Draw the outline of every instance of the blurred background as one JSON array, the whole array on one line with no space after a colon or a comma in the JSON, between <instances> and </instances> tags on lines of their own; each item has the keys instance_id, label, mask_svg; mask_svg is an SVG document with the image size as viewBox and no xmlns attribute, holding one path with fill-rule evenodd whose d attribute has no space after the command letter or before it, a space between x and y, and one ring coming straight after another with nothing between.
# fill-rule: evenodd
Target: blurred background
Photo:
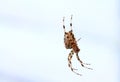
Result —
<instances>
[{"instance_id":1,"label":"blurred background","mask_svg":"<svg viewBox=\"0 0 120 82\"><path fill-rule=\"evenodd\" d=\"M120 31L120 1L114 0L1 0L0 3L0 82L118 82L120 81L119 77L120 73L119 69L120 69L119 61L120 45L119 33ZM65 15L65 20L66 30L69 31L70 29L69 25L71 13L73 16L73 29L76 39L81 38L81 40L77 43L81 50L79 54L82 61L91 64L89 67L93 68L93 71L83 68L77 60L75 56L72 58L73 67L77 68L79 73L80 73L84 76L78 76L73 73L68 66L67 58L70 50L66 50L64 46L63 37L64 33L62 25L62 19Z\"/></svg>"}]
</instances>

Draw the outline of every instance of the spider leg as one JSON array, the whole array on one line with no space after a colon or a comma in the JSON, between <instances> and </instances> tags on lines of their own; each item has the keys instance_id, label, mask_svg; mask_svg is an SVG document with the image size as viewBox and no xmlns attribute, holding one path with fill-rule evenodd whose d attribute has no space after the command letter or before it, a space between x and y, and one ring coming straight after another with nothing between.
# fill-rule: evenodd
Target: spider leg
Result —
<instances>
[{"instance_id":1,"label":"spider leg","mask_svg":"<svg viewBox=\"0 0 120 82\"><path fill-rule=\"evenodd\" d=\"M65 27L64 20L65 22L65 17L63 17L63 26L64 32L66 32Z\"/></svg>"},{"instance_id":2,"label":"spider leg","mask_svg":"<svg viewBox=\"0 0 120 82\"><path fill-rule=\"evenodd\" d=\"M70 22L71 32L72 30L72 16L74 15L71 15Z\"/></svg>"},{"instance_id":3,"label":"spider leg","mask_svg":"<svg viewBox=\"0 0 120 82\"><path fill-rule=\"evenodd\" d=\"M91 65L90 64L86 63L84 63L80 60L83 64L87 65ZM76 41L78 42L81 38L80 38ZM76 58L79 60L79 57Z\"/></svg>"},{"instance_id":4,"label":"spider leg","mask_svg":"<svg viewBox=\"0 0 120 82\"><path fill-rule=\"evenodd\" d=\"M76 56L78 60L81 64L81 66L88 69L93 70L92 68L89 68L84 65L84 64L89 65L91 64L84 63L81 61L78 55L78 53L76 53Z\"/></svg>"},{"instance_id":5,"label":"spider leg","mask_svg":"<svg viewBox=\"0 0 120 82\"><path fill-rule=\"evenodd\" d=\"M70 53L69 52L68 61L68 66L70 67L71 71L72 71L76 74L81 76L82 75L74 71L74 70L78 70L72 67L72 62L71 61L73 54L74 56L74 51L72 49Z\"/></svg>"},{"instance_id":6,"label":"spider leg","mask_svg":"<svg viewBox=\"0 0 120 82\"><path fill-rule=\"evenodd\" d=\"M78 42L81 38L80 38L76 41Z\"/></svg>"},{"instance_id":7,"label":"spider leg","mask_svg":"<svg viewBox=\"0 0 120 82\"><path fill-rule=\"evenodd\" d=\"M74 68L72 68L72 64L71 60L74 54L73 50L72 49L68 56L68 66L73 70L78 70Z\"/></svg>"}]
</instances>

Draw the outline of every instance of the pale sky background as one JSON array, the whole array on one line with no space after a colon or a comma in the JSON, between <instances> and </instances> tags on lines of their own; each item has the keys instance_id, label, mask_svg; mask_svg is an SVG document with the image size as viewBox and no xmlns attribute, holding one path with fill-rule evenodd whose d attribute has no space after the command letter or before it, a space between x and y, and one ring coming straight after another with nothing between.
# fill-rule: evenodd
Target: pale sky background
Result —
<instances>
[{"instance_id":1,"label":"pale sky background","mask_svg":"<svg viewBox=\"0 0 120 82\"><path fill-rule=\"evenodd\" d=\"M120 44L119 34L120 30L119 25L120 27L120 7L119 1L115 0L1 0L0 3L0 82L119 82L120 68L119 62ZM89 70L81 67L75 56L73 58L73 66L77 68L79 73L80 73L84 76L78 76L73 73L68 67L68 63L67 58L70 51L65 49L63 41L63 37L62 18L64 16L66 17L65 22L67 31L70 30L69 24L70 20L70 15L73 14L73 30L77 40L80 36L82 39L78 43L81 50L79 54L81 60L92 65L88 66L91 67L95 70Z\"/></svg>"}]
</instances>

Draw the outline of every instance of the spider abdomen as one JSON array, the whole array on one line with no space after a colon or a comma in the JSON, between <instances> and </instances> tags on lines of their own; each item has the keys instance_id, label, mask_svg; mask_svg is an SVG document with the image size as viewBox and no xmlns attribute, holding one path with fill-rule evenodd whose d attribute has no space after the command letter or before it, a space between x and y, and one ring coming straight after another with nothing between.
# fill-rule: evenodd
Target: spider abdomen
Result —
<instances>
[{"instance_id":1,"label":"spider abdomen","mask_svg":"<svg viewBox=\"0 0 120 82\"><path fill-rule=\"evenodd\" d=\"M73 44L72 47L74 52L77 53L80 51L79 46L78 48L77 44Z\"/></svg>"}]
</instances>

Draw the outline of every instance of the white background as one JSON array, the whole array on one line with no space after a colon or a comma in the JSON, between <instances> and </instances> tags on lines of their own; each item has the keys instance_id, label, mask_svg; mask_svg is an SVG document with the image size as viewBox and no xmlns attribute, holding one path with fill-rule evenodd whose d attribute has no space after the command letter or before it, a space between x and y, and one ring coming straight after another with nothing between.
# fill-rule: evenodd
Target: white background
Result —
<instances>
[{"instance_id":1,"label":"white background","mask_svg":"<svg viewBox=\"0 0 120 82\"><path fill-rule=\"evenodd\" d=\"M119 4L117 0L1 0L0 3L0 82L119 82L119 58L120 43L119 34L119 21L120 23L119 14ZM70 51L65 49L63 41L63 36L64 34L62 26L62 17L65 16L66 31L70 30L69 23L71 14L73 14L73 30L77 40L80 36L82 39L78 43L81 50L79 54L81 60L92 65L88 66L93 68L93 71L84 68L80 65L75 56L72 60L74 67L78 69L78 72L84 76L77 76L68 68L68 64L67 57Z\"/></svg>"}]
</instances>

